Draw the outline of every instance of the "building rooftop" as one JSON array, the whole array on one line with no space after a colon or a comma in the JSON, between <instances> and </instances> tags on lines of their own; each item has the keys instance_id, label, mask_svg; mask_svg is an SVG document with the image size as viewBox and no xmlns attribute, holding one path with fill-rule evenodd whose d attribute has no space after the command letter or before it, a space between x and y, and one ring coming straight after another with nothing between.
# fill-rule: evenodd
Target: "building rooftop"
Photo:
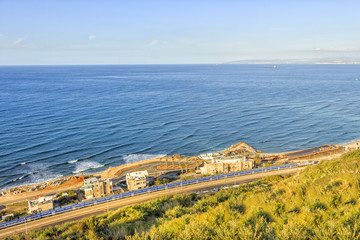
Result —
<instances>
[{"instance_id":1,"label":"building rooftop","mask_svg":"<svg viewBox=\"0 0 360 240\"><path fill-rule=\"evenodd\" d=\"M41 205L53 202L53 199L46 199L48 200L38 201L40 200L35 200L29 201L29 205L32 207L34 206Z\"/></svg>"},{"instance_id":2,"label":"building rooftop","mask_svg":"<svg viewBox=\"0 0 360 240\"><path fill-rule=\"evenodd\" d=\"M126 178L129 179L139 179L144 178L148 176L149 176L148 171L146 170L142 171L135 172L129 173L127 173Z\"/></svg>"},{"instance_id":3,"label":"building rooftop","mask_svg":"<svg viewBox=\"0 0 360 240\"><path fill-rule=\"evenodd\" d=\"M94 184L106 181L109 181L111 185L112 183L112 181L111 180L107 178L108 179L101 179L94 177L92 178L84 179L84 186L90 186Z\"/></svg>"},{"instance_id":4,"label":"building rooftop","mask_svg":"<svg viewBox=\"0 0 360 240\"><path fill-rule=\"evenodd\" d=\"M84 185L88 185L93 184L99 181L98 178L94 177L90 178L84 179Z\"/></svg>"}]
</instances>

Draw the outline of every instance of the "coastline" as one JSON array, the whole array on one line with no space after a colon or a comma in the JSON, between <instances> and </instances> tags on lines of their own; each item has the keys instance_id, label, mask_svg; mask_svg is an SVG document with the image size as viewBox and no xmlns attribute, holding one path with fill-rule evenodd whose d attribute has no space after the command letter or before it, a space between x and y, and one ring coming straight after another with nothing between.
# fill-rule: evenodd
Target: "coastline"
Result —
<instances>
[{"instance_id":1,"label":"coastline","mask_svg":"<svg viewBox=\"0 0 360 240\"><path fill-rule=\"evenodd\" d=\"M2 190L2 192L8 192L8 194L0 196L0 205L10 204L27 200L43 194L43 195L57 193L77 189L83 185L83 180L88 174L84 175L72 175L51 180L42 183L25 185ZM103 178L109 178L111 179L119 177L128 171L136 170L142 166L155 164L159 170L159 165L164 165L168 163L174 163L174 158L179 159L175 162L178 163L187 161L192 162L199 160L199 156L186 157L182 157L178 154L173 156L168 156L129 163L109 168L103 171L91 174ZM343 148L345 152L360 148L360 141L356 141L340 145L335 145ZM271 156L283 156L301 151L272 153L263 153L258 151L262 157ZM323 157L315 157L314 160L332 159L340 156L343 152ZM45 186L44 188L36 191L25 191L16 193L16 189L31 189L35 186ZM233 149L247 143L238 143L220 152L225 152ZM249 144L248 146L253 149Z\"/></svg>"}]
</instances>

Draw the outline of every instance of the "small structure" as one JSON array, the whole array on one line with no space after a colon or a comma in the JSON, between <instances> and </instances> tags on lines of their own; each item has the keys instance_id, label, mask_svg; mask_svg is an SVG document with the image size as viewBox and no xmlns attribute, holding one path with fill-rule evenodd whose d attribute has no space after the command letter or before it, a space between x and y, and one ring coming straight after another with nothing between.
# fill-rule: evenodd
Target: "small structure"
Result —
<instances>
[{"instance_id":1,"label":"small structure","mask_svg":"<svg viewBox=\"0 0 360 240\"><path fill-rule=\"evenodd\" d=\"M121 193L125 192L123 188L119 185L115 185L113 188L114 193Z\"/></svg>"},{"instance_id":2,"label":"small structure","mask_svg":"<svg viewBox=\"0 0 360 240\"><path fill-rule=\"evenodd\" d=\"M216 153L203 153L205 154L200 154L198 157L202 160L208 160L218 156L220 154Z\"/></svg>"},{"instance_id":3,"label":"small structure","mask_svg":"<svg viewBox=\"0 0 360 240\"><path fill-rule=\"evenodd\" d=\"M54 208L54 203L55 195L51 195L43 196L45 195L40 195L36 197L36 200L28 201L28 213L40 212L44 211L51 210Z\"/></svg>"},{"instance_id":4,"label":"small structure","mask_svg":"<svg viewBox=\"0 0 360 240\"><path fill-rule=\"evenodd\" d=\"M128 189L128 190L133 191L131 190L136 190L144 188L147 186L149 186L149 175L147 170L143 170L145 171L141 171L129 173L126 176L126 181Z\"/></svg>"},{"instance_id":5,"label":"small structure","mask_svg":"<svg viewBox=\"0 0 360 240\"><path fill-rule=\"evenodd\" d=\"M9 220L14 218L14 214L9 214L2 216L2 218L3 222L5 220Z\"/></svg>"},{"instance_id":6,"label":"small structure","mask_svg":"<svg viewBox=\"0 0 360 240\"><path fill-rule=\"evenodd\" d=\"M211 163L205 163L204 166L200 168L202 176L203 175L212 174L216 174L234 172L250 169L254 168L254 161L252 160L248 160L244 157L242 158L223 158L215 160L213 158Z\"/></svg>"},{"instance_id":7,"label":"small structure","mask_svg":"<svg viewBox=\"0 0 360 240\"><path fill-rule=\"evenodd\" d=\"M95 178L92 178L84 179L84 185L85 195L86 199L90 199L95 197L95 198L99 197L103 197L109 194L113 194L113 184L111 180L109 179L100 179L93 177Z\"/></svg>"}]
</instances>

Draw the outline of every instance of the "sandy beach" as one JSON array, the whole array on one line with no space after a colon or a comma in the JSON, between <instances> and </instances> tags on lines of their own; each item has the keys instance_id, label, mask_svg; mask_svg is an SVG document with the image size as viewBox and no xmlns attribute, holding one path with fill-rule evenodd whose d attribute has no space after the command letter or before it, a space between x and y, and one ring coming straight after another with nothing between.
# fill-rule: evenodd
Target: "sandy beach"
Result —
<instances>
[{"instance_id":1,"label":"sandy beach","mask_svg":"<svg viewBox=\"0 0 360 240\"><path fill-rule=\"evenodd\" d=\"M164 157L139 161L117 166L98 173L93 174L94 176L98 176L102 178L108 178L112 179L122 177L128 172L134 171L145 168L151 168L159 174L163 173L170 170L179 165L186 162L190 165L200 160L197 156L191 157L182 157L178 155ZM27 185L28 189L36 185L46 185L43 189L35 191L27 191L21 190L24 192L15 193L17 189L24 189L24 186L20 187L17 187L7 190L7 194L0 197L0 205L7 205L32 199L39 195L44 195L57 193L80 188L82 185L85 176L67 176L60 179L66 179L63 183L57 186L50 184L59 180L59 179L50 181L41 184ZM342 145L335 145L343 148L345 151L334 154L325 156L314 156L311 160L324 160L339 157L344 152L360 149L360 141L349 143ZM282 152L280 153L258 153L262 156L283 156L287 155L295 152ZM223 152L231 150L236 150L237 147L242 146L243 143L238 143L222 151Z\"/></svg>"}]
</instances>

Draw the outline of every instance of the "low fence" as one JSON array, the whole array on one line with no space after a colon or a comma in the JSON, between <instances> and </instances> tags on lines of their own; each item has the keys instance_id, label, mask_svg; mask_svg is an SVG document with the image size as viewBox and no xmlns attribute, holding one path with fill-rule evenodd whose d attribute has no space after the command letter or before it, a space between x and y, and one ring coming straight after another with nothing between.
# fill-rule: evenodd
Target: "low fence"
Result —
<instances>
[{"instance_id":1,"label":"low fence","mask_svg":"<svg viewBox=\"0 0 360 240\"><path fill-rule=\"evenodd\" d=\"M120 194L102 198L77 204L40 213L21 218L6 222L0 223L0 229L3 229L12 226L28 222L42 218L59 214L90 206L91 206L125 198L153 192L158 191L194 184L211 181L227 178L245 175L260 173L285 169L294 168L298 166L298 164L288 164L290 165L285 165L255 169L243 171L217 175L196 179L184 181L162 185Z\"/></svg>"}]
</instances>

